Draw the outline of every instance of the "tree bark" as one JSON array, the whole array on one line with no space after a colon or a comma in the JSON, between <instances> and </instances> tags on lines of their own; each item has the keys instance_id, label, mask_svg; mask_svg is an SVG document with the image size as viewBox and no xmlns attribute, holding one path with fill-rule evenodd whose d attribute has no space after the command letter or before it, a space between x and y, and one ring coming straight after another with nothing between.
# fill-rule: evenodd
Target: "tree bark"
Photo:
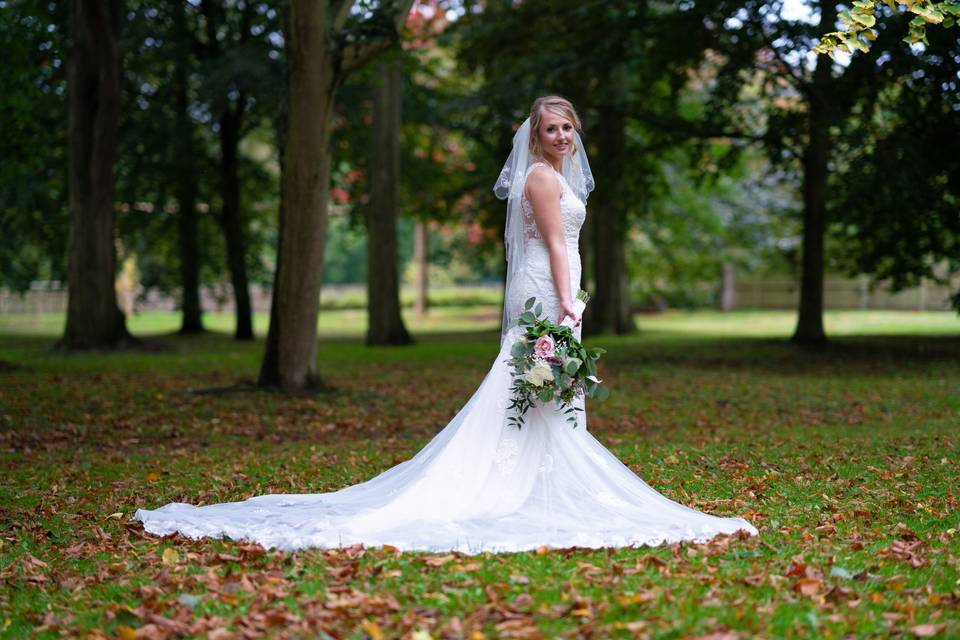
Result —
<instances>
[{"instance_id":1,"label":"tree bark","mask_svg":"<svg viewBox=\"0 0 960 640\"><path fill-rule=\"evenodd\" d=\"M414 230L414 249L415 277L415 312L420 317L426 316L429 309L429 231L428 226L425 222L417 221Z\"/></svg>"},{"instance_id":2,"label":"tree bark","mask_svg":"<svg viewBox=\"0 0 960 640\"><path fill-rule=\"evenodd\" d=\"M289 5L289 35L287 53L289 73L288 124L281 194L282 202L278 256L271 310L271 322L259 384L289 391L315 390L322 386L316 367L316 335L329 187L330 161L328 147L335 80L325 29L327 3L304 0L292 0Z\"/></svg>"},{"instance_id":3,"label":"tree bark","mask_svg":"<svg viewBox=\"0 0 960 640\"><path fill-rule=\"evenodd\" d=\"M278 305L273 302L279 287L279 269L275 268L271 293L272 297L268 332L265 347L265 356L261 366L259 386L277 386L274 378L264 378L264 372L268 372L273 376L279 369L277 329L279 321L278 314ZM281 186L286 172L286 158L287 136L289 124L289 95L283 95L280 99L274 125L280 172ZM281 21L285 41L289 42L290 38L289 23L289 8L283 7L281 17ZM278 229L285 229L285 208L283 194L281 189L278 216ZM277 259L283 252L282 235L278 238L277 253Z\"/></svg>"},{"instance_id":4,"label":"tree bark","mask_svg":"<svg viewBox=\"0 0 960 640\"><path fill-rule=\"evenodd\" d=\"M66 327L59 346L69 349L101 348L115 346L128 338L123 314L118 308L115 287L116 254L114 244L114 164L117 148L120 111L120 55L118 45L119 3L88 0L70 0L70 52L68 64L69 217L70 221L68 257L68 299Z\"/></svg>"},{"instance_id":5,"label":"tree bark","mask_svg":"<svg viewBox=\"0 0 960 640\"><path fill-rule=\"evenodd\" d=\"M734 264L731 262L724 262L722 266L722 277L720 297L720 309L723 311L732 311L736 306L736 273Z\"/></svg>"},{"instance_id":6,"label":"tree bark","mask_svg":"<svg viewBox=\"0 0 960 640\"><path fill-rule=\"evenodd\" d=\"M397 238L396 224L399 207L400 151L399 139L401 120L402 86L401 68L397 60L379 64L379 80L374 88L373 113L370 159L370 200L366 212L368 239L368 327L366 342L370 345L406 345L414 342L404 325L400 310Z\"/></svg>"},{"instance_id":7,"label":"tree bark","mask_svg":"<svg viewBox=\"0 0 960 640\"><path fill-rule=\"evenodd\" d=\"M227 103L219 119L219 133L221 153L221 189L222 207L220 221L225 241L227 256L227 262L234 294L236 323L235 340L253 340L252 314L246 260L246 239L240 201L240 187L238 163L238 149L244 110L244 100L242 93L235 106Z\"/></svg>"},{"instance_id":8,"label":"tree bark","mask_svg":"<svg viewBox=\"0 0 960 640\"><path fill-rule=\"evenodd\" d=\"M626 207L622 193L624 166L626 161L625 130L625 116L621 102L625 80L623 69L617 69L610 75L614 99L598 109L598 120L595 128L598 152L596 164L604 183L591 200L594 242L594 273L597 291L593 292L591 323L588 330L590 334L604 333L623 334L635 330L630 310L625 253Z\"/></svg>"},{"instance_id":9,"label":"tree bark","mask_svg":"<svg viewBox=\"0 0 960 640\"><path fill-rule=\"evenodd\" d=\"M288 123L283 168L279 245L267 346L259 378L259 386L278 387L287 391L313 390L322 387L316 365L316 337L329 191L330 159L329 144L332 109L336 88L346 75L394 43L414 0L401 0L396 8L391 32L370 40L356 39L355 34L329 34L327 30L327 3L313 0L289 0L286 22L286 46L288 75ZM350 12L354 0L341 0L333 8L333 30L340 30Z\"/></svg>"},{"instance_id":10,"label":"tree bark","mask_svg":"<svg viewBox=\"0 0 960 640\"><path fill-rule=\"evenodd\" d=\"M190 98L189 91L190 39L186 23L184 3L174 3L174 18L179 39L174 91L177 126L173 163L176 179L175 191L178 203L178 236L182 295L181 306L182 319L180 333L185 334L203 332L203 327L199 288L200 255L196 203L198 197L194 134L195 127L189 115Z\"/></svg>"},{"instance_id":11,"label":"tree bark","mask_svg":"<svg viewBox=\"0 0 960 640\"><path fill-rule=\"evenodd\" d=\"M798 321L792 340L799 343L816 344L826 342L826 336L823 325L824 247L828 179L830 108L829 102L834 83L831 72L832 61L829 56L819 55L817 61L809 91L809 137L802 161L804 170L803 188L802 270ZM838 18L836 6L831 2L823 2L821 6L820 31L830 31Z\"/></svg>"}]
</instances>

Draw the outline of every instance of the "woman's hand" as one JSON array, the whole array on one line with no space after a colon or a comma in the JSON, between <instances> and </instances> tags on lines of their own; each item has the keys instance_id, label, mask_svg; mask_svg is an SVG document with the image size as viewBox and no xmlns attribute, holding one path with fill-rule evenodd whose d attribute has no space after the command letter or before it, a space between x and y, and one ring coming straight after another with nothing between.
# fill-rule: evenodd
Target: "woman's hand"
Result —
<instances>
[{"instance_id":1,"label":"woman's hand","mask_svg":"<svg viewBox=\"0 0 960 640\"><path fill-rule=\"evenodd\" d=\"M573 327L579 326L581 322L581 316L576 310L573 302L568 301L564 301L559 305L561 306L560 315L558 322L562 324L565 318L570 317L573 321Z\"/></svg>"}]
</instances>

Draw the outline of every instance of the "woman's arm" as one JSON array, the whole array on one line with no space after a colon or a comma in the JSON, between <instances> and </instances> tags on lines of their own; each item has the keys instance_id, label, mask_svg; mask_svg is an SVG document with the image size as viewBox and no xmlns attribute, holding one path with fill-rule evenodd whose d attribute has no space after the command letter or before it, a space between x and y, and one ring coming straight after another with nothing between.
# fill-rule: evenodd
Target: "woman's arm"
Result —
<instances>
[{"instance_id":1,"label":"woman's arm","mask_svg":"<svg viewBox=\"0 0 960 640\"><path fill-rule=\"evenodd\" d=\"M525 189L533 210L533 215L541 236L549 252L551 270L561 309L557 322L562 322L565 317L569 316L579 325L580 317L574 309L570 280L566 241L560 205L561 190L558 180L547 168L538 167L531 172L527 179Z\"/></svg>"}]
</instances>

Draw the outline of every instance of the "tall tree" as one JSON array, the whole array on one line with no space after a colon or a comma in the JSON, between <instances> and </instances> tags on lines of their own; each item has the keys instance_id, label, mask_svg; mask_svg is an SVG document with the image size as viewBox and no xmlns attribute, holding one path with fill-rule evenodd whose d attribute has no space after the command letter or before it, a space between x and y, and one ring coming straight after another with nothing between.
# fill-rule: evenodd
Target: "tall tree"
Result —
<instances>
[{"instance_id":1,"label":"tall tree","mask_svg":"<svg viewBox=\"0 0 960 640\"><path fill-rule=\"evenodd\" d=\"M792 341L816 345L826 340L823 324L823 288L825 265L824 232L831 219L832 177L831 163L837 161L834 133L852 113L858 98L865 89L880 90L880 57L907 46L902 41L908 27L902 16L894 16L877 27L879 35L868 53L854 57L846 67L832 62L828 56L813 53L822 36L832 31L837 21L839 2L826 0L813 4L815 18L788 19L781 16L784 4L775 0L748 0L741 2L718 1L699 4L691 11L700 12L705 28L695 40L712 53L710 65L716 72L711 82L713 125L743 140L760 139L774 164L799 172L803 204L801 278L798 318ZM744 101L744 90L761 97L761 101ZM726 123L721 123L718 114L726 114Z\"/></svg>"},{"instance_id":2,"label":"tall tree","mask_svg":"<svg viewBox=\"0 0 960 640\"><path fill-rule=\"evenodd\" d=\"M626 133L626 70L622 63L611 68L609 84L604 91L610 95L597 106L597 120L592 138L595 142L594 169L601 178L602 186L592 198L593 223L595 292L588 328L590 333L625 334L634 329L628 290L625 245L629 208L625 201L623 182L626 175L627 152Z\"/></svg>"},{"instance_id":3,"label":"tall tree","mask_svg":"<svg viewBox=\"0 0 960 640\"><path fill-rule=\"evenodd\" d=\"M175 140L173 147L175 154L173 165L177 204L181 297L181 333L194 333L203 331L202 312L200 300L200 256L199 237L197 168L196 127L190 114L192 100L190 78L194 63L193 53L194 40L187 23L186 3L176 2L172 6L174 35L173 45L176 59L173 94L175 103L176 129L171 133Z\"/></svg>"},{"instance_id":4,"label":"tall tree","mask_svg":"<svg viewBox=\"0 0 960 640\"><path fill-rule=\"evenodd\" d=\"M823 342L826 338L823 325L824 237L828 191L828 166L831 144L830 127L836 124L838 114L831 99L836 97L831 60L826 56L818 56L811 80L805 83L805 94L808 98L808 134L802 157L803 175L803 221L801 282L797 324L792 339L797 342L808 343ZM833 0L825 0L821 5L819 24L820 36L834 27L838 8Z\"/></svg>"},{"instance_id":5,"label":"tall tree","mask_svg":"<svg viewBox=\"0 0 960 640\"><path fill-rule=\"evenodd\" d=\"M246 218L241 201L240 158L239 152L240 142L249 130L250 111L256 102L255 92L266 93L270 75L267 53L268 48L262 41L271 30L273 9L264 3L246 2L236 7L229 6L221 0L201 0L200 9L203 20L203 37L198 39L197 47L205 64L206 75L205 86L212 118L215 123L219 150L219 178L220 206L219 219L225 242L228 268L234 295L236 323L235 338L242 340L253 339L252 309L249 288Z\"/></svg>"},{"instance_id":6,"label":"tall tree","mask_svg":"<svg viewBox=\"0 0 960 640\"><path fill-rule=\"evenodd\" d=\"M373 345L403 345L413 343L405 326L400 312L398 251L397 246L397 217L399 213L400 178L400 131L402 112L402 67L397 59L379 62L373 92L373 117L369 163L370 197L365 213L368 236L368 328L366 343Z\"/></svg>"},{"instance_id":7,"label":"tall tree","mask_svg":"<svg viewBox=\"0 0 960 640\"><path fill-rule=\"evenodd\" d=\"M890 51L880 72L883 80L863 89L857 100L856 116L848 119L838 134L838 147L844 160L838 168L834 219L827 236L838 245L842 265L852 274L870 274L895 290L918 285L925 280L956 286L956 275L960 270L960 120L960 82L960 39L950 30L930 29L926 46L913 52L902 48ZM960 289L953 289L953 306L960 312Z\"/></svg>"},{"instance_id":8,"label":"tall tree","mask_svg":"<svg viewBox=\"0 0 960 640\"><path fill-rule=\"evenodd\" d=\"M128 337L124 317L117 305L115 282L116 257L114 243L114 164L117 146L120 112L120 54L118 42L121 7L120 1L70 0L70 39L68 61L69 203L70 227L68 258L68 304L66 326L60 345L70 349L111 347Z\"/></svg>"},{"instance_id":9,"label":"tall tree","mask_svg":"<svg viewBox=\"0 0 960 640\"><path fill-rule=\"evenodd\" d=\"M286 53L289 72L289 121L284 164L277 270L271 310L271 320L259 384L291 391L317 389L321 383L316 368L316 336L331 162L329 144L332 108L337 88L348 74L394 44L413 1L386 2L373 9L371 18L351 16L355 0L341 0L331 6L329 16L327 3L308 0L290 0Z\"/></svg>"}]
</instances>

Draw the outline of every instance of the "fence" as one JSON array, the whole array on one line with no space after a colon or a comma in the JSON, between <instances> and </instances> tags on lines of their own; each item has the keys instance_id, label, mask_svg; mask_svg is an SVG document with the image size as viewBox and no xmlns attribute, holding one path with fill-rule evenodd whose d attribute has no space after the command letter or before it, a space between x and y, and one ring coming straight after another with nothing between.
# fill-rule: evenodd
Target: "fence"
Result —
<instances>
[{"instance_id":1,"label":"fence","mask_svg":"<svg viewBox=\"0 0 960 640\"><path fill-rule=\"evenodd\" d=\"M892 293L882 286L871 286L869 279L864 276L859 278L826 278L824 285L825 308L837 309L950 310L950 295L960 289L960 278L956 278L950 287L924 281L919 286ZM731 308L795 309L799 301L799 283L793 279L768 277L760 279L738 279L734 286ZM37 283L23 295L0 289L0 313L62 313L66 311L67 297L65 288L59 283ZM154 291L138 296L134 292L118 290L118 302L126 313L150 310L176 310L177 298ZM324 287L320 298L330 306L355 306L365 304L365 288L361 285ZM206 312L233 311L233 301L228 287L204 287L201 291L201 305ZM495 294L499 292L499 287L466 287L474 294L464 296L449 292L463 303L499 304ZM269 312L270 289L262 286L250 285L251 300L255 312ZM432 289L431 297L441 293ZM477 291L490 289L481 296Z\"/></svg>"},{"instance_id":2,"label":"fence","mask_svg":"<svg viewBox=\"0 0 960 640\"><path fill-rule=\"evenodd\" d=\"M826 278L824 284L824 308L841 309L934 310L950 310L950 296L960 288L960 279L955 279L952 288L923 280L919 286L892 293L884 285L871 285L869 277L863 276L857 278ZM799 302L799 281L786 278L740 279L735 283L733 308L757 308L790 309L796 308Z\"/></svg>"}]
</instances>

